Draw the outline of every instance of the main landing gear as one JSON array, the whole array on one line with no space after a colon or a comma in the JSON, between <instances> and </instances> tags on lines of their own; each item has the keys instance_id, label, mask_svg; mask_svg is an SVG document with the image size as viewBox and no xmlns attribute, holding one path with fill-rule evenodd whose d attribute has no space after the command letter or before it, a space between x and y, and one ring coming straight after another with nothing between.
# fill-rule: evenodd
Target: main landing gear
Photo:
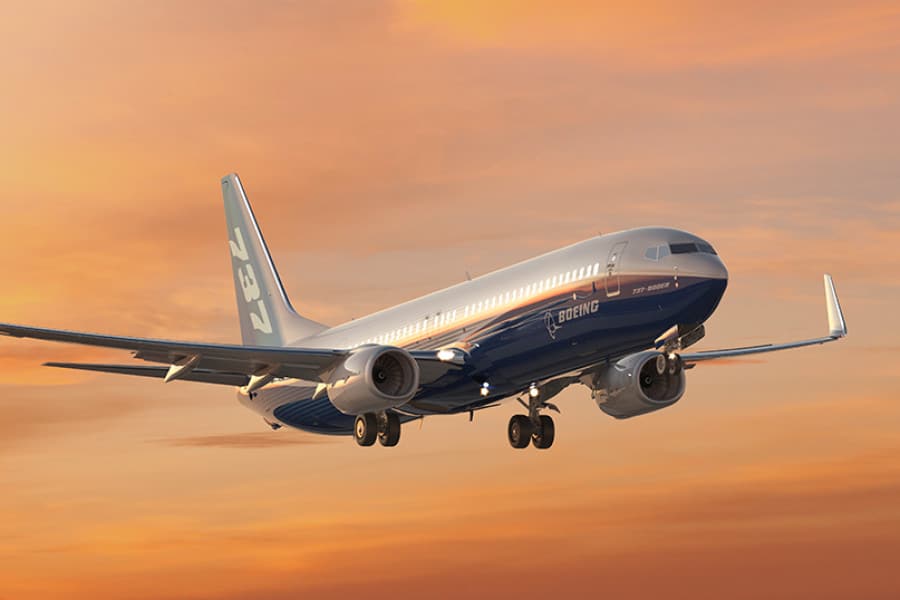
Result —
<instances>
[{"instance_id":1,"label":"main landing gear","mask_svg":"<svg viewBox=\"0 0 900 600\"><path fill-rule=\"evenodd\" d=\"M401 427L399 416L392 412L384 412L380 413L365 413L357 416L354 429L354 437L359 446L372 446L377 439L382 446L391 447L397 445L400 439Z\"/></svg>"},{"instance_id":2,"label":"main landing gear","mask_svg":"<svg viewBox=\"0 0 900 600\"><path fill-rule=\"evenodd\" d=\"M520 449L525 448L531 443L538 449L547 449L552 446L555 436L555 427L553 419L549 416L540 414L541 409L547 408L559 413L559 409L555 405L539 400L540 389L533 385L529 390L527 403L519 398L519 402L528 410L528 415L515 415L510 419L508 429L508 437L510 445L514 448Z\"/></svg>"}]
</instances>

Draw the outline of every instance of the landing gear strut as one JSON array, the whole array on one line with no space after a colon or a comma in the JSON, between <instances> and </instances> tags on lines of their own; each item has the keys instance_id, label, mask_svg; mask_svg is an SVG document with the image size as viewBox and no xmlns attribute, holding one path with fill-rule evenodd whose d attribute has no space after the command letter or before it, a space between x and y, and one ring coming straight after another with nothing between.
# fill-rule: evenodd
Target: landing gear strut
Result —
<instances>
[{"instance_id":1,"label":"landing gear strut","mask_svg":"<svg viewBox=\"0 0 900 600\"><path fill-rule=\"evenodd\" d=\"M377 439L381 445L387 447L396 446L400 439L401 425L399 417L396 413L390 412L366 413L357 416L354 429L354 438L359 446L372 446Z\"/></svg>"},{"instance_id":2,"label":"landing gear strut","mask_svg":"<svg viewBox=\"0 0 900 600\"><path fill-rule=\"evenodd\" d=\"M545 402L540 399L540 389L533 385L529 390L527 403L519 398L519 402L528 410L528 415L514 415L510 420L508 428L508 437L510 445L514 448L520 449L528 446L530 441L537 449L546 449L552 446L555 436L555 427L553 419L549 416L540 414L541 409L548 409L559 412L558 408L553 404Z\"/></svg>"}]
</instances>

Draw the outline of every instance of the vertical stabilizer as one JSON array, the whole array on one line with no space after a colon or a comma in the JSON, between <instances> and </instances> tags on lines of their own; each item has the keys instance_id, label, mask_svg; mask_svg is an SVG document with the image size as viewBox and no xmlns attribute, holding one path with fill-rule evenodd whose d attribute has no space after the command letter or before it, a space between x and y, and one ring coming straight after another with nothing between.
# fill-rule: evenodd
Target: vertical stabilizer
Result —
<instances>
[{"instance_id":1,"label":"vertical stabilizer","mask_svg":"<svg viewBox=\"0 0 900 600\"><path fill-rule=\"evenodd\" d=\"M298 315L291 306L239 178L235 173L222 178L222 184L229 244L243 344L247 345L268 346L282 346L325 330L325 326Z\"/></svg>"}]
</instances>

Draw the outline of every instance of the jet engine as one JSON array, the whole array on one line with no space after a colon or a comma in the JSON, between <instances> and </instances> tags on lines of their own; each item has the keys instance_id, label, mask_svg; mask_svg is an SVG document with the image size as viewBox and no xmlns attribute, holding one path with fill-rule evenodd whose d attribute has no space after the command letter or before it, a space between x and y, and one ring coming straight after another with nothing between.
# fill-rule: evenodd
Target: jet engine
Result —
<instances>
[{"instance_id":1,"label":"jet engine","mask_svg":"<svg viewBox=\"0 0 900 600\"><path fill-rule=\"evenodd\" d=\"M333 405L344 414L355 415L371 412L376 412L403 405L412 399L419 386L419 368L416 362L408 352L400 348L388 346L368 346L355 351L344 360L332 373L327 382L327 394Z\"/></svg>"},{"instance_id":2,"label":"jet engine","mask_svg":"<svg viewBox=\"0 0 900 600\"><path fill-rule=\"evenodd\" d=\"M594 376L589 385L593 391L593 396L600 409L616 418L623 419L643 414L670 406L679 400L685 392L686 380L681 362L678 357L670 358L664 353L653 351L646 351L624 357L614 364L602 367Z\"/></svg>"}]
</instances>

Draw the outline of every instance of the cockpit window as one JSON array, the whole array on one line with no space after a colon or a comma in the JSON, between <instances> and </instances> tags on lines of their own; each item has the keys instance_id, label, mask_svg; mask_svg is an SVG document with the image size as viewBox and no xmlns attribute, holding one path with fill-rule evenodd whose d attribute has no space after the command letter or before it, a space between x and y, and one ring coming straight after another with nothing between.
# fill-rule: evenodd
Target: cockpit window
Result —
<instances>
[{"instance_id":1,"label":"cockpit window","mask_svg":"<svg viewBox=\"0 0 900 600\"><path fill-rule=\"evenodd\" d=\"M716 255L716 253L712 246L704 242L698 242L696 243L690 242L684 243L674 243L669 245L672 254L703 253Z\"/></svg>"},{"instance_id":2,"label":"cockpit window","mask_svg":"<svg viewBox=\"0 0 900 600\"><path fill-rule=\"evenodd\" d=\"M669 245L661 245L648 248L645 251L644 258L653 261L657 261L662 259L670 255Z\"/></svg>"},{"instance_id":3,"label":"cockpit window","mask_svg":"<svg viewBox=\"0 0 900 600\"><path fill-rule=\"evenodd\" d=\"M689 243L678 243L670 244L670 250L673 255L679 254L698 253L697 245L691 242Z\"/></svg>"}]
</instances>

